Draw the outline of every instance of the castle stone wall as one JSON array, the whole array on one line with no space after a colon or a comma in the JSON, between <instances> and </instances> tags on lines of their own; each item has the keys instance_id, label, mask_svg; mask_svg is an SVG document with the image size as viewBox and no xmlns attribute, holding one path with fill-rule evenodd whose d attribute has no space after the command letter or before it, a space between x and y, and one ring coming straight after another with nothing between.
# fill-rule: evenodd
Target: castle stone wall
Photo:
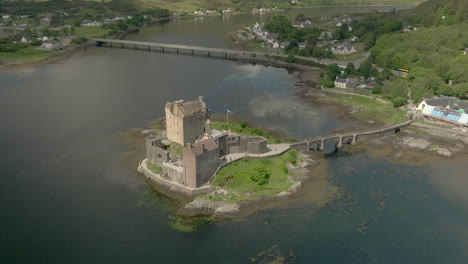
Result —
<instances>
[{"instance_id":1,"label":"castle stone wall","mask_svg":"<svg viewBox=\"0 0 468 264\"><path fill-rule=\"evenodd\" d=\"M205 152L201 155L197 156L197 174L198 176L196 180L197 187L199 187L203 185L208 182L216 171L218 167L221 163L219 159L219 156L217 148L216 150L208 151Z\"/></svg>"},{"instance_id":2,"label":"castle stone wall","mask_svg":"<svg viewBox=\"0 0 468 264\"><path fill-rule=\"evenodd\" d=\"M261 154L267 152L268 152L267 144L267 140L261 137L247 137L246 140L247 142L245 152L255 154Z\"/></svg>"},{"instance_id":3,"label":"castle stone wall","mask_svg":"<svg viewBox=\"0 0 468 264\"><path fill-rule=\"evenodd\" d=\"M183 137L184 143L181 144L183 145L187 143L195 143L196 140L201 138L205 132L206 123L209 118L209 113L207 112L200 112L189 116L185 116L183 119Z\"/></svg>"},{"instance_id":4,"label":"castle stone wall","mask_svg":"<svg viewBox=\"0 0 468 264\"><path fill-rule=\"evenodd\" d=\"M167 162L163 162L162 165L163 173L166 173L171 179L171 180L176 182L180 184L185 184L185 181L184 170L182 166L177 166L173 164Z\"/></svg>"},{"instance_id":5,"label":"castle stone wall","mask_svg":"<svg viewBox=\"0 0 468 264\"><path fill-rule=\"evenodd\" d=\"M178 102L174 102L167 105L166 106L166 124L167 138L172 141L178 143L182 145L184 145L184 133L183 126L184 128L183 121L183 114L177 106Z\"/></svg>"},{"instance_id":6,"label":"castle stone wall","mask_svg":"<svg viewBox=\"0 0 468 264\"><path fill-rule=\"evenodd\" d=\"M197 174L197 158L195 154L188 148L184 148L183 157L184 155L184 167L185 185L195 188L197 187L197 180L196 182Z\"/></svg>"},{"instance_id":7,"label":"castle stone wall","mask_svg":"<svg viewBox=\"0 0 468 264\"><path fill-rule=\"evenodd\" d=\"M258 136L251 136L235 135L231 135L233 136L228 136L226 141L227 143L227 150L228 148L227 154L244 153L259 154L263 153L268 152L267 143L266 139Z\"/></svg>"},{"instance_id":8,"label":"castle stone wall","mask_svg":"<svg viewBox=\"0 0 468 264\"><path fill-rule=\"evenodd\" d=\"M146 143L146 150L147 158L150 162L159 166L161 166L163 162L167 162L169 159L169 153L161 148L157 146L154 138L147 138Z\"/></svg>"}]
</instances>

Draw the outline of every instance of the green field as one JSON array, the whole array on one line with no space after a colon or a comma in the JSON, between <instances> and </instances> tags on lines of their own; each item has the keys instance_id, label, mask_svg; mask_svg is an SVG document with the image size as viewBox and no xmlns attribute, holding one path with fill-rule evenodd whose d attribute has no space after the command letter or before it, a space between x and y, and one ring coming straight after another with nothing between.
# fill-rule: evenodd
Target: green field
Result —
<instances>
[{"instance_id":1,"label":"green field","mask_svg":"<svg viewBox=\"0 0 468 264\"><path fill-rule=\"evenodd\" d=\"M81 26L83 27L76 27L75 30L75 35L89 38L92 37L107 37L108 31L109 33L109 29L104 29L100 27L85 27Z\"/></svg>"},{"instance_id":2,"label":"green field","mask_svg":"<svg viewBox=\"0 0 468 264\"><path fill-rule=\"evenodd\" d=\"M26 62L40 60L48 57L54 54L53 53L52 51L36 50L37 47L31 47L33 46L22 49L17 50L19 51L13 52L0 52L0 60L2 60L10 62Z\"/></svg>"},{"instance_id":3,"label":"green field","mask_svg":"<svg viewBox=\"0 0 468 264\"><path fill-rule=\"evenodd\" d=\"M357 119L365 122L369 120L380 121L387 125L398 123L406 120L406 112L394 107L390 104L385 104L376 100L366 97L355 95L345 95L333 94L325 98L325 100L339 102L356 107L356 112L351 115Z\"/></svg>"},{"instance_id":4,"label":"green field","mask_svg":"<svg viewBox=\"0 0 468 264\"><path fill-rule=\"evenodd\" d=\"M204 195L204 198L211 200L233 202L248 200L255 200L265 196L272 197L279 193L288 189L293 184L287 177L296 175L287 168L287 163L296 164L298 151L293 149L280 156L272 158L256 159L251 159L245 158L235 162L221 169L211 183L212 185L222 187L230 192L223 196L216 196Z\"/></svg>"}]
</instances>

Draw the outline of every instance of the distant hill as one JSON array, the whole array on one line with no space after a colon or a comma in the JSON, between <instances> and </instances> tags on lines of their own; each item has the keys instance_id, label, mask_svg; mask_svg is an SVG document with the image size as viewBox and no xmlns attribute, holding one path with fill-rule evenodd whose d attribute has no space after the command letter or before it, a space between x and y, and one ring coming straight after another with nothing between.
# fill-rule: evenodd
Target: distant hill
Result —
<instances>
[{"instance_id":1,"label":"distant hill","mask_svg":"<svg viewBox=\"0 0 468 264\"><path fill-rule=\"evenodd\" d=\"M265 8L276 7L283 9L291 8L295 6L324 6L347 5L417 5L427 0L296 0L293 5L292 0L78 0L20 0L0 0L0 3L4 1L9 2L54 2L58 3L66 1L81 2L85 2L108 3L112 6L120 6L133 9L145 10L159 7L171 10L186 11L201 9L228 8L228 7L235 8L242 10L249 10L252 8L267 7Z\"/></svg>"},{"instance_id":2,"label":"distant hill","mask_svg":"<svg viewBox=\"0 0 468 264\"><path fill-rule=\"evenodd\" d=\"M422 25L427 27L431 26L440 25L449 25L458 23L463 22L468 22L468 0L428 0L417 7L413 9L404 11L400 13L400 17L405 20L412 24L417 25Z\"/></svg>"}]
</instances>

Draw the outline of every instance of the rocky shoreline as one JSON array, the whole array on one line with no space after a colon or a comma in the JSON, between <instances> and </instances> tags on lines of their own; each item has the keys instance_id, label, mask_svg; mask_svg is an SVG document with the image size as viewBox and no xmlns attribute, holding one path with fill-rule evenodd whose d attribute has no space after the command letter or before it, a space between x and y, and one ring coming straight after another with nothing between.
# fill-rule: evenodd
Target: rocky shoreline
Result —
<instances>
[{"instance_id":1,"label":"rocky shoreline","mask_svg":"<svg viewBox=\"0 0 468 264\"><path fill-rule=\"evenodd\" d=\"M197 197L192 201L179 209L177 213L184 216L209 215L215 217L236 217L241 215L245 215L249 208L252 213L252 208L256 208L259 210L267 208L269 203L276 202L284 202L300 195L304 185L310 180L309 169L312 166L316 165L316 162L312 159L310 155L300 154L301 163L300 161L297 165L289 164L288 166L290 170L299 175L299 178L287 177L291 180L292 184L288 189L283 191L272 197L264 196L258 200L251 200L232 203L224 201L217 201L217 197L224 197L230 192L225 189L217 187L214 191L208 193L203 197Z\"/></svg>"}]
</instances>

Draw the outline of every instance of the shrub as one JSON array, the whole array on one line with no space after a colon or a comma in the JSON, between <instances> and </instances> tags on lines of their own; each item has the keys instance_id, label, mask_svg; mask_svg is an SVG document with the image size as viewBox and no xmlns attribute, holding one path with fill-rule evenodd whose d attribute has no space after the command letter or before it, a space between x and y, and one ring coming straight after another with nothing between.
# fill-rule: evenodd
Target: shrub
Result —
<instances>
[{"instance_id":1,"label":"shrub","mask_svg":"<svg viewBox=\"0 0 468 264\"><path fill-rule=\"evenodd\" d=\"M88 40L84 37L77 37L79 38L74 38L72 41L73 44L80 44L85 42Z\"/></svg>"},{"instance_id":2,"label":"shrub","mask_svg":"<svg viewBox=\"0 0 468 264\"><path fill-rule=\"evenodd\" d=\"M250 179L255 182L259 185L263 185L268 184L271 173L264 167L262 167L264 166L256 168L253 172L255 174L251 175Z\"/></svg>"},{"instance_id":3,"label":"shrub","mask_svg":"<svg viewBox=\"0 0 468 264\"><path fill-rule=\"evenodd\" d=\"M397 97L393 99L392 98L392 102L394 106L395 107L400 107L406 104L407 102L408 101L404 98L400 96Z\"/></svg>"},{"instance_id":4,"label":"shrub","mask_svg":"<svg viewBox=\"0 0 468 264\"><path fill-rule=\"evenodd\" d=\"M287 57L286 62L291 63L295 63L296 62L296 58L291 54Z\"/></svg>"},{"instance_id":5,"label":"shrub","mask_svg":"<svg viewBox=\"0 0 468 264\"><path fill-rule=\"evenodd\" d=\"M240 124L241 128L246 128L247 126L247 122L246 121L242 121L238 124Z\"/></svg>"}]
</instances>

